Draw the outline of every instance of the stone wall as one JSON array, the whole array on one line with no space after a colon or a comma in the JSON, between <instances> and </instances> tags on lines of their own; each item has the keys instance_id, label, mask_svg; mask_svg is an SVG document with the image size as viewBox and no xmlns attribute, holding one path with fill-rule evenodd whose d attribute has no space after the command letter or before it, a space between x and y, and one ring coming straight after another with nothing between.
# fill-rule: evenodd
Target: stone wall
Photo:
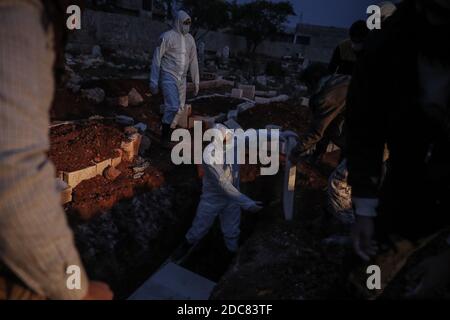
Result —
<instances>
[{"instance_id":1,"label":"stone wall","mask_svg":"<svg viewBox=\"0 0 450 320\"><path fill-rule=\"evenodd\" d=\"M152 52L157 45L160 34L171 28L168 24L153 20L147 15L136 16L85 9L83 13L81 30L73 31L69 41L71 48L84 52L88 52L95 45L115 50L122 49L145 51ZM346 35L346 31L342 29L303 25L302 34L311 36L311 42L308 46L284 42L264 42L258 48L257 53L273 57L281 57L287 55L294 55L302 52L308 60L328 62L335 47ZM232 52L244 52L246 48L245 38L230 34L218 32L209 32L204 39L206 50L217 51L228 45Z\"/></svg>"}]
</instances>

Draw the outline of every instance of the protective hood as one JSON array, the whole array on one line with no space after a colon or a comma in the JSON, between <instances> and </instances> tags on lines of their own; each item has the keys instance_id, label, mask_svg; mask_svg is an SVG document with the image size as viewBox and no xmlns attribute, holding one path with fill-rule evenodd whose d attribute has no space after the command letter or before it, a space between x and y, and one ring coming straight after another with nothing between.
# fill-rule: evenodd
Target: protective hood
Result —
<instances>
[{"instance_id":1,"label":"protective hood","mask_svg":"<svg viewBox=\"0 0 450 320\"><path fill-rule=\"evenodd\" d=\"M190 26L183 25L183 21L184 22L189 19L191 19L189 15L184 11L180 10L179 12L178 10L176 17L174 18L173 25L173 29L178 32L184 35L188 34L190 30Z\"/></svg>"}]
</instances>

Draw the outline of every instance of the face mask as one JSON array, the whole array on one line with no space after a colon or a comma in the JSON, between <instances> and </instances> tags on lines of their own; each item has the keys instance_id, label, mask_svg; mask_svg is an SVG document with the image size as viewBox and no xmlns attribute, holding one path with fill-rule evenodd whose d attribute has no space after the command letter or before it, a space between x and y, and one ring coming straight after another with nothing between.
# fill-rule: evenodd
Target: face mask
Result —
<instances>
[{"instance_id":1,"label":"face mask","mask_svg":"<svg viewBox=\"0 0 450 320\"><path fill-rule=\"evenodd\" d=\"M185 35L189 33L190 29L190 25L187 25L183 24L182 27L182 33Z\"/></svg>"}]
</instances>

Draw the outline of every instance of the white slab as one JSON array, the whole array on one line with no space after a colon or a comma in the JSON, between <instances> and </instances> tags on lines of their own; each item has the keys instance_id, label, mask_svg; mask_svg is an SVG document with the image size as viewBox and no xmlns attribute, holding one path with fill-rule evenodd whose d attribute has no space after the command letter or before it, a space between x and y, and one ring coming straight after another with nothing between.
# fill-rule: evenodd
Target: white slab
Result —
<instances>
[{"instance_id":1,"label":"white slab","mask_svg":"<svg viewBox=\"0 0 450 320\"><path fill-rule=\"evenodd\" d=\"M168 263L157 272L134 293L129 298L129 300L208 300L216 284L213 282L203 277L181 267L173 263Z\"/></svg>"}]
</instances>

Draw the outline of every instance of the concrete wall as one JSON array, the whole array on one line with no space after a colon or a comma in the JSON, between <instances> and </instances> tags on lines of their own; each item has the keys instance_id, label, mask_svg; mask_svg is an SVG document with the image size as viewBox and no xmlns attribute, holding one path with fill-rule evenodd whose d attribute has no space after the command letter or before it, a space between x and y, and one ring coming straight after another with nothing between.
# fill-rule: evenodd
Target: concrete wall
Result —
<instances>
[{"instance_id":1,"label":"concrete wall","mask_svg":"<svg viewBox=\"0 0 450 320\"><path fill-rule=\"evenodd\" d=\"M71 47L77 47L85 52L95 45L112 49L123 49L153 51L157 44L160 34L170 28L166 23L156 21L145 15L137 17L128 15L86 9L83 13L81 30L73 31L70 38ZM346 35L346 31L341 29L312 26L305 25L301 30L301 35L311 35L311 44L307 46L283 42L272 42L266 41L259 46L257 52L272 57L280 57L286 55L293 55L297 53L303 53L309 60L328 62L335 47ZM235 35L217 32L209 32L204 39L206 50L217 51L228 45L232 52L244 52L246 48L245 38Z\"/></svg>"},{"instance_id":2,"label":"concrete wall","mask_svg":"<svg viewBox=\"0 0 450 320\"><path fill-rule=\"evenodd\" d=\"M337 44L347 38L348 38L348 30L342 28L318 26L314 25L302 24L298 24L296 31L297 35L307 36L311 37L311 43L307 46L303 46L303 51L305 55L308 59L318 61L329 62L332 54Z\"/></svg>"}]
</instances>

